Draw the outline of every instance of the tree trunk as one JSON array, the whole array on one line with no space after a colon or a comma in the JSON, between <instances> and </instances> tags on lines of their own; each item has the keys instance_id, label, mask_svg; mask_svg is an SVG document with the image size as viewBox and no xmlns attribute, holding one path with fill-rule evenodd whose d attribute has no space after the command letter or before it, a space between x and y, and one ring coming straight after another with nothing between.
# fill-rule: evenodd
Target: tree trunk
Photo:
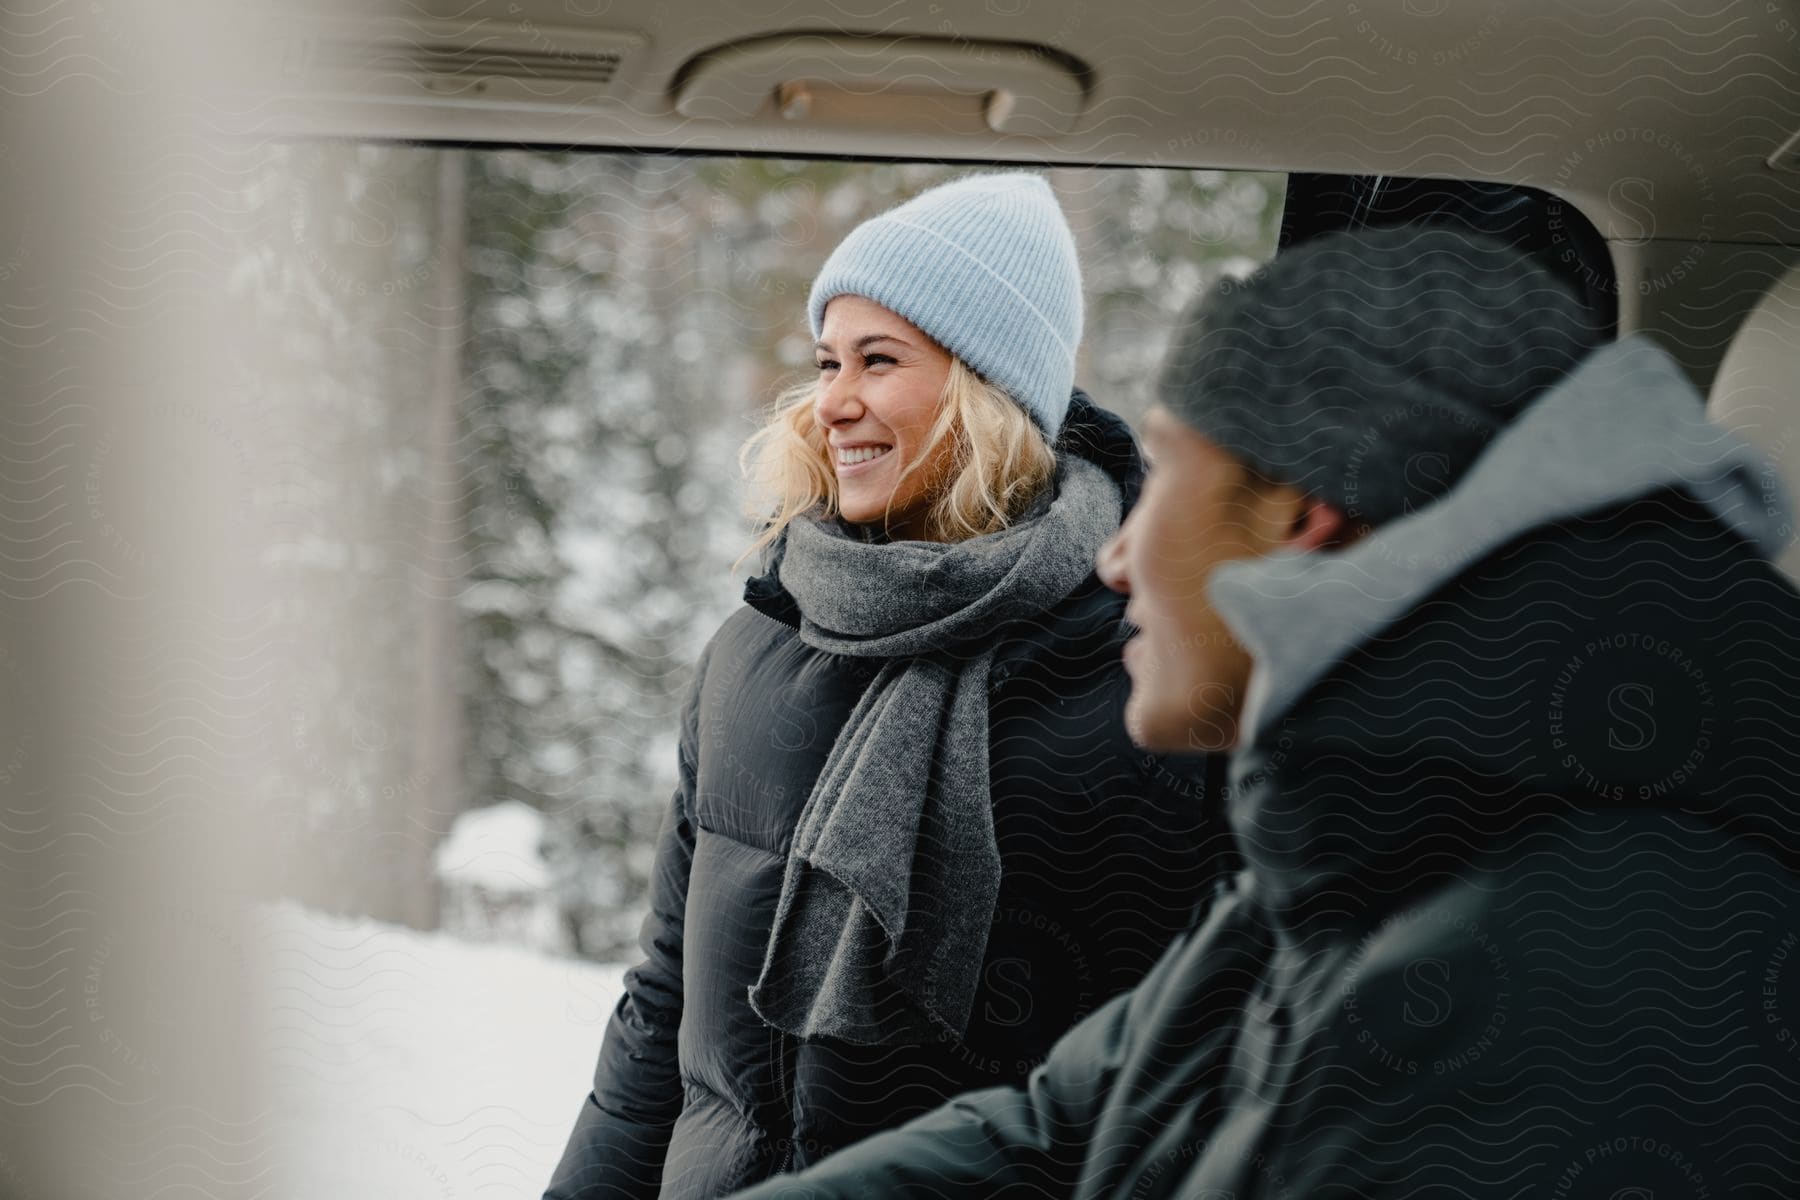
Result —
<instances>
[{"instance_id":1,"label":"tree trunk","mask_svg":"<svg viewBox=\"0 0 1800 1200\"><path fill-rule=\"evenodd\" d=\"M399 920L423 930L439 926L439 897L432 861L436 845L468 802L460 787L461 691L459 684L456 593L464 574L462 521L455 492L455 455L463 381L462 350L465 340L464 267L466 150L447 148L438 151L435 243L438 249L434 294L425 311L435 338L430 357L430 385L424 430L421 538L417 551L415 697L409 772L399 783L390 816L397 819L409 859L408 869L398 874L405 892L396 898Z\"/></svg>"}]
</instances>

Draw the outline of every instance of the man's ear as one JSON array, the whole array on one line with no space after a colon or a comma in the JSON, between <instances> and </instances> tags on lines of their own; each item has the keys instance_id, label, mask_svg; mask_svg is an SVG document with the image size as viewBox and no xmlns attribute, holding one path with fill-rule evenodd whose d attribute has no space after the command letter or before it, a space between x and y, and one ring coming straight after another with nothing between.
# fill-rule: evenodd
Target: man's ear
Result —
<instances>
[{"instance_id":1,"label":"man's ear","mask_svg":"<svg viewBox=\"0 0 1800 1200\"><path fill-rule=\"evenodd\" d=\"M1307 498L1288 538L1283 545L1283 549L1304 552L1331 546L1346 540L1351 532L1350 522L1343 512L1327 502L1314 498Z\"/></svg>"}]
</instances>

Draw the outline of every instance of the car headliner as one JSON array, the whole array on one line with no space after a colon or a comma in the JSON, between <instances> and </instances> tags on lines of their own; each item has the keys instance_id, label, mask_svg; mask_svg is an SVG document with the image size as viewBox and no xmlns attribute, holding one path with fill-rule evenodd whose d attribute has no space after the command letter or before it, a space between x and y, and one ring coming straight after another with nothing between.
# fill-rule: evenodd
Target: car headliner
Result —
<instances>
[{"instance_id":1,"label":"car headliner","mask_svg":"<svg viewBox=\"0 0 1800 1200\"><path fill-rule=\"evenodd\" d=\"M600 30L636 38L605 97L586 103L461 102L378 89L301 86L281 125L290 132L695 151L1298 170L1485 179L1532 185L1571 199L1609 239L1800 244L1800 158L1790 146L1782 168L1769 163L1800 129L1800 0L1220 0L1191 7L1165 0L988 0L979 4L759 0L438 0L386 10L363 1L339 8L339 40L447 41L575 59L577 40ZM949 109L905 118L901 92L844 120L783 120L771 102L747 119L685 117L675 109L674 89L704 61L738 42L797 33L932 40L901 44L926 57L1023 43L1046 61L1066 62L1085 89L1073 130L1056 138L994 133ZM846 58L893 55L886 42L847 43ZM359 100L321 103L319 89Z\"/></svg>"}]
</instances>

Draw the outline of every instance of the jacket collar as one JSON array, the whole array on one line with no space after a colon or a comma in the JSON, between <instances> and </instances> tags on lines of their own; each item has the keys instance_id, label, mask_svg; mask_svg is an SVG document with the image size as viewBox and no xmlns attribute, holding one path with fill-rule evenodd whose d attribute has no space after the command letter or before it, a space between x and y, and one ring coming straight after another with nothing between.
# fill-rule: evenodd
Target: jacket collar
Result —
<instances>
[{"instance_id":1,"label":"jacket collar","mask_svg":"<svg viewBox=\"0 0 1800 1200\"><path fill-rule=\"evenodd\" d=\"M1346 550L1285 554L1227 564L1217 569L1208 585L1213 604L1256 661L1241 724L1243 745L1252 745L1301 699L1306 691L1355 648L1397 620L1439 586L1523 533L1674 487L1685 491L1768 558L1778 553L1792 527L1787 500L1767 464L1739 438L1704 419L1702 399L1666 353L1638 334L1595 352L1569 377L1534 403L1502 433L1457 486L1436 503L1389 524Z\"/></svg>"}]
</instances>

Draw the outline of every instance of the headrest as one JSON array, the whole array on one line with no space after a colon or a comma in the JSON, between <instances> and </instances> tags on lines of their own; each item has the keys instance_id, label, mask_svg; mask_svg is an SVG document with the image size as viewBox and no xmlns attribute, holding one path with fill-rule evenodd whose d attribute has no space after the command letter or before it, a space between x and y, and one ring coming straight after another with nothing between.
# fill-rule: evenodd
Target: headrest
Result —
<instances>
[{"instance_id":1,"label":"headrest","mask_svg":"<svg viewBox=\"0 0 1800 1200\"><path fill-rule=\"evenodd\" d=\"M1782 276L1753 308L1729 346L1716 377L1707 403L1708 415L1719 424L1735 431L1766 456L1788 495L1800 505L1800 268L1799 264ZM1792 537L1776 564L1800 585L1800 538Z\"/></svg>"}]
</instances>

